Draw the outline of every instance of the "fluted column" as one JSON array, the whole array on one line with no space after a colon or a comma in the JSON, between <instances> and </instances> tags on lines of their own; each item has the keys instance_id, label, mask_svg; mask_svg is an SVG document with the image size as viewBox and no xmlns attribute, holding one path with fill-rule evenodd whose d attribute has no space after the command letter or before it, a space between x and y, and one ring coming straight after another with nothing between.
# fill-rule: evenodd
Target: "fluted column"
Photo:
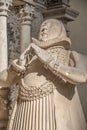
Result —
<instances>
[{"instance_id":1,"label":"fluted column","mask_svg":"<svg viewBox=\"0 0 87 130\"><path fill-rule=\"evenodd\" d=\"M0 71L1 71L7 68L8 64L8 54L7 49L8 51L7 46L7 13L9 9L9 7L11 4L11 0L0 0ZM6 126L7 126L8 116L7 101L8 89L6 88L3 89L3 87L2 89L0 85L0 130L5 130Z\"/></svg>"},{"instance_id":2,"label":"fluted column","mask_svg":"<svg viewBox=\"0 0 87 130\"><path fill-rule=\"evenodd\" d=\"M34 6L31 5L31 4L28 4L24 5L24 7L20 10L20 14L21 28L21 34L20 38L21 44L21 53L25 50L30 43L31 41L31 25L34 15Z\"/></svg>"}]
</instances>

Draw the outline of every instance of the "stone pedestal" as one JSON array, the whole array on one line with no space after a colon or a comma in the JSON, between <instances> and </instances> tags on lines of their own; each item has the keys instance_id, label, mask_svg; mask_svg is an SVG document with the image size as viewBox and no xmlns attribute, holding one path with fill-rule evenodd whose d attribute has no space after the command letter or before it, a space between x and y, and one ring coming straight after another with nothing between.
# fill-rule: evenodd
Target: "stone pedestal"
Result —
<instances>
[{"instance_id":1,"label":"stone pedestal","mask_svg":"<svg viewBox=\"0 0 87 130\"><path fill-rule=\"evenodd\" d=\"M0 0L0 71L2 71L7 68L8 64L8 59L7 44L7 13L8 9L11 4L11 0ZM0 112L0 130L5 130L6 126L7 126L8 116L7 101L8 95L8 91L10 91L6 88L2 89L4 88L0 89L0 107L1 105Z\"/></svg>"}]
</instances>

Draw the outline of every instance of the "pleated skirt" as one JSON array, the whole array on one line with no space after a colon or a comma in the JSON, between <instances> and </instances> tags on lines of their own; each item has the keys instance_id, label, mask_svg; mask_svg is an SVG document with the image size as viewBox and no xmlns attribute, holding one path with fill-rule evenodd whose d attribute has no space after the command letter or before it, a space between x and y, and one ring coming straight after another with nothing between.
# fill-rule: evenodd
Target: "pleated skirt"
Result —
<instances>
[{"instance_id":1,"label":"pleated skirt","mask_svg":"<svg viewBox=\"0 0 87 130\"><path fill-rule=\"evenodd\" d=\"M17 104L17 107L13 121L12 127L11 130L51 130L55 130L55 111L53 97L53 93L50 94L45 96L41 98L29 101L27 101L19 100ZM8 129L6 130L10 130L8 126Z\"/></svg>"}]
</instances>

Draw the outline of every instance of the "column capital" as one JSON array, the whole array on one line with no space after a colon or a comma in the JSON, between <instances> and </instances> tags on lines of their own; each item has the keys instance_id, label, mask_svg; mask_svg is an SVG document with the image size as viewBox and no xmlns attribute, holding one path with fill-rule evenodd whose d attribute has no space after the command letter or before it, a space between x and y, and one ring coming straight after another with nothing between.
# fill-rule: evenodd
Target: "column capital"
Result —
<instances>
[{"instance_id":1,"label":"column capital","mask_svg":"<svg viewBox=\"0 0 87 130\"><path fill-rule=\"evenodd\" d=\"M9 6L13 5L12 4L12 0L0 0L0 16L7 16L7 11L9 10Z\"/></svg>"},{"instance_id":2,"label":"column capital","mask_svg":"<svg viewBox=\"0 0 87 130\"><path fill-rule=\"evenodd\" d=\"M33 20L33 19L35 15L34 16L35 12L34 14L35 9L34 11L35 7L29 4L26 4L22 7L24 8L21 8L19 13L21 24L24 24L22 25L26 24L25 25L28 24L30 25L32 20Z\"/></svg>"}]
</instances>

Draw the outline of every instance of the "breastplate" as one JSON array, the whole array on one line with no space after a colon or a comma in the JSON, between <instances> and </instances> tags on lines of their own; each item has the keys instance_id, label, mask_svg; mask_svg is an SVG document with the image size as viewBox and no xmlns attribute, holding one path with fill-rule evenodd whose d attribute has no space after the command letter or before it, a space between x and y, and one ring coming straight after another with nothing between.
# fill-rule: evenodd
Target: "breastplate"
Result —
<instances>
[{"instance_id":1,"label":"breastplate","mask_svg":"<svg viewBox=\"0 0 87 130\"><path fill-rule=\"evenodd\" d=\"M56 46L52 47L47 50L49 54L53 56L55 60L59 59L58 60L60 64L68 66L69 65L70 55L70 51L64 49L63 47L59 46Z\"/></svg>"},{"instance_id":2,"label":"breastplate","mask_svg":"<svg viewBox=\"0 0 87 130\"><path fill-rule=\"evenodd\" d=\"M19 93L19 98L23 100L28 100L28 101L43 97L44 96L49 95L47 94L53 93L53 91L55 87L54 87L56 84L54 86L54 81L55 83L57 82L57 88L59 85L60 87L62 83L65 85L65 83L61 82L63 81L58 79L57 79L55 75L51 73L49 73L46 75L45 74L46 71L48 72L48 70L44 71L46 70L45 69L44 66L42 66L35 62L35 63L32 64L31 67L34 65L33 69L32 67L32 72L30 73L33 73L29 75L29 76L36 85L31 85L34 83L29 83L27 86L26 83L25 83L23 78L21 81ZM51 48L48 50L47 50L54 58L56 60L58 59L60 63L67 66L69 65L69 61L70 51L65 50L62 48L53 47ZM39 83L41 79L42 81L40 85L38 85L38 81ZM41 75L45 78L42 78L47 80L42 80ZM36 79L37 78L38 78L37 82L36 83L34 79ZM36 74L36 72L37 70L38 74L37 76ZM39 75L40 75L39 79L38 76ZM41 67L38 69L36 68ZM32 77L36 76L35 77L35 78ZM28 77L27 80L28 82ZM39 70L40 68L40 72ZM49 77L51 78L48 78Z\"/></svg>"}]
</instances>

